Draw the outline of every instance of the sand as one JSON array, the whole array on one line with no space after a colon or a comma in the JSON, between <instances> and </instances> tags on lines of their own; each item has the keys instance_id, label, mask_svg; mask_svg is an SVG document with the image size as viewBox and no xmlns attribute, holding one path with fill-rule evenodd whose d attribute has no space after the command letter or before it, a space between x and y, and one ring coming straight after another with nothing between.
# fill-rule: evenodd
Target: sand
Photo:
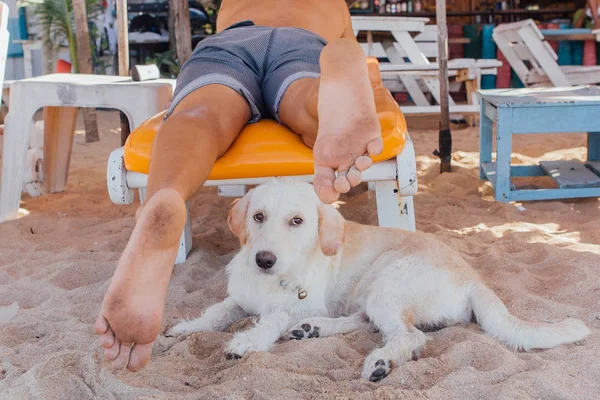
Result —
<instances>
[{"instance_id":1,"label":"sand","mask_svg":"<svg viewBox=\"0 0 600 400\"><path fill-rule=\"evenodd\" d=\"M33 199L23 195L23 217L0 225L0 399L506 399L599 399L600 395L600 202L596 199L523 203L522 207L494 202L490 185L478 179L478 134L476 128L454 129L454 173L439 176L439 164L431 154L436 147L435 120L408 120L418 153L419 193L415 199L418 230L432 233L458 250L481 274L516 316L533 321L554 321L570 316L582 319L592 330L592 335L582 342L545 351L516 354L483 334L475 324L451 327L432 333L421 358L394 370L388 378L376 384L359 379L364 356L381 341L378 334L358 333L307 341L279 342L271 352L249 354L239 361L225 360L222 349L233 333L197 333L183 340L160 337L155 346L151 363L141 373L112 372L102 360L92 326L113 270L134 225L135 206L115 206L109 200L105 185L106 156L119 145L119 122L117 113L100 112L101 142L87 145L80 130L75 141L69 185L65 192ZM197 316L202 309L224 297L225 279L224 268L239 246L227 227L226 216L231 201L210 188L201 190L192 202L193 248L189 261L175 267L168 295L164 320L165 329L186 316ZM585 158L584 134L521 137L515 140L515 161L528 162L546 159ZM376 224L375 197L368 192L345 198L340 210L348 219L370 224ZM243 328L243 321L231 330Z\"/></svg>"}]
</instances>

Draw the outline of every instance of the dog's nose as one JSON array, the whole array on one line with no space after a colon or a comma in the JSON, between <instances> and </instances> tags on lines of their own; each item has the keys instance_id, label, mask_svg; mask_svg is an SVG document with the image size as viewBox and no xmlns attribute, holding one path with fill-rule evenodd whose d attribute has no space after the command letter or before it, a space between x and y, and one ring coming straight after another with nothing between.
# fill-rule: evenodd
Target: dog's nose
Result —
<instances>
[{"instance_id":1,"label":"dog's nose","mask_svg":"<svg viewBox=\"0 0 600 400\"><path fill-rule=\"evenodd\" d=\"M272 267L275 263L277 259L275 255L273 253L266 251L261 251L256 254L256 258L255 259L258 266L263 269L268 269Z\"/></svg>"}]
</instances>

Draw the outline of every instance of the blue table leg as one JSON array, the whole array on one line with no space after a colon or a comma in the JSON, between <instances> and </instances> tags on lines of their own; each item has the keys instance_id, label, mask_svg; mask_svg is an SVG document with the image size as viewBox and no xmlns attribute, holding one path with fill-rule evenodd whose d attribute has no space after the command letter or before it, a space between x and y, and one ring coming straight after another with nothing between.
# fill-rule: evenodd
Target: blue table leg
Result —
<instances>
[{"instance_id":1,"label":"blue table leg","mask_svg":"<svg viewBox=\"0 0 600 400\"><path fill-rule=\"evenodd\" d=\"M482 163L492 162L492 142L493 132L492 128L493 122L485 115L484 110L485 101L481 101L480 122L480 179L484 179L487 178L481 167Z\"/></svg>"},{"instance_id":2,"label":"blue table leg","mask_svg":"<svg viewBox=\"0 0 600 400\"><path fill-rule=\"evenodd\" d=\"M512 109L503 108L499 108L498 111L496 141L497 139L497 154L496 175L497 173L495 192L495 197L497 201L506 202L510 202L510 189L511 185L510 178L510 168L512 148L512 124L513 116Z\"/></svg>"},{"instance_id":3,"label":"blue table leg","mask_svg":"<svg viewBox=\"0 0 600 400\"><path fill-rule=\"evenodd\" d=\"M587 145L588 151L588 155L587 157L588 161L600 161L600 132L589 132L588 135Z\"/></svg>"}]
</instances>

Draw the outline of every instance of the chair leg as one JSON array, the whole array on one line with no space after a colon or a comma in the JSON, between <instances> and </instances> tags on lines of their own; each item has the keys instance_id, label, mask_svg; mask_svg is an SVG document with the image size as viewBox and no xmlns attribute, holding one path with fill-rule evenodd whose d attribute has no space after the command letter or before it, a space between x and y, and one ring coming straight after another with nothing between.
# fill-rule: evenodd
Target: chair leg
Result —
<instances>
[{"instance_id":1,"label":"chair leg","mask_svg":"<svg viewBox=\"0 0 600 400\"><path fill-rule=\"evenodd\" d=\"M175 264L180 264L186 261L188 255L191 250L192 246L192 238L191 225L190 214L189 203L186 203L187 213L187 217L185 225L183 230L177 255Z\"/></svg>"},{"instance_id":2,"label":"chair leg","mask_svg":"<svg viewBox=\"0 0 600 400\"><path fill-rule=\"evenodd\" d=\"M498 118L496 139L497 143L497 165L496 170L497 172L495 194L495 199L500 202L510 202L511 192L511 178L510 174L511 166L512 142L512 118L513 120L512 110L500 110Z\"/></svg>"},{"instance_id":3,"label":"chair leg","mask_svg":"<svg viewBox=\"0 0 600 400\"><path fill-rule=\"evenodd\" d=\"M73 142L78 109L75 107L44 107L44 167L43 165L44 177L43 188L46 193L62 192L66 186Z\"/></svg>"},{"instance_id":4,"label":"chair leg","mask_svg":"<svg viewBox=\"0 0 600 400\"><path fill-rule=\"evenodd\" d=\"M478 83L480 79L480 73L479 77L475 79L465 81L465 85L467 94L467 100L469 105L478 105L479 101L477 91L480 86ZM479 125L479 115L468 115L467 119L471 128Z\"/></svg>"},{"instance_id":5,"label":"chair leg","mask_svg":"<svg viewBox=\"0 0 600 400\"><path fill-rule=\"evenodd\" d=\"M486 179L486 175L481 167L484 163L488 163L492 161L493 137L493 122L485 115L484 110L484 103L481 103L481 109L479 122L480 124L480 172L480 179Z\"/></svg>"},{"instance_id":6,"label":"chair leg","mask_svg":"<svg viewBox=\"0 0 600 400\"><path fill-rule=\"evenodd\" d=\"M587 147L588 151L587 160L590 161L600 161L600 132L588 132Z\"/></svg>"},{"instance_id":7,"label":"chair leg","mask_svg":"<svg viewBox=\"0 0 600 400\"><path fill-rule=\"evenodd\" d=\"M413 197L404 197L399 194L398 185L396 181L376 181L375 186L378 217L379 226L384 227L390 227L404 229L410 231L415 231L415 221Z\"/></svg>"},{"instance_id":8,"label":"chair leg","mask_svg":"<svg viewBox=\"0 0 600 400\"><path fill-rule=\"evenodd\" d=\"M140 203L143 204L145 202L146 198L146 188L141 188L138 190L140 201Z\"/></svg>"},{"instance_id":9,"label":"chair leg","mask_svg":"<svg viewBox=\"0 0 600 400\"><path fill-rule=\"evenodd\" d=\"M2 164L2 174L0 192L0 222L5 220L12 219L17 217L23 185L23 181L25 170L25 164L29 143L29 135L32 124L32 120L33 116L27 106L23 105L23 107L12 107L10 112L7 116L5 124ZM22 104L26 104L24 98Z\"/></svg>"},{"instance_id":10,"label":"chair leg","mask_svg":"<svg viewBox=\"0 0 600 400\"><path fill-rule=\"evenodd\" d=\"M218 188L218 192L219 196L228 197L242 197L246 194L247 190L247 186L245 185L228 185L226 186L219 186Z\"/></svg>"}]
</instances>

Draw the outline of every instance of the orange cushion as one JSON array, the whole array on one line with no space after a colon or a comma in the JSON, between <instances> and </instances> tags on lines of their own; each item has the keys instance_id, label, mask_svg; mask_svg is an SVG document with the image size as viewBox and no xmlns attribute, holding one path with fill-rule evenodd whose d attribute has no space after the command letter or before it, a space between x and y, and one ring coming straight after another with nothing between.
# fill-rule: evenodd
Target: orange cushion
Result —
<instances>
[{"instance_id":1,"label":"orange cushion","mask_svg":"<svg viewBox=\"0 0 600 400\"><path fill-rule=\"evenodd\" d=\"M253 178L273 176L309 175L314 174L314 161L311 149L306 146L300 138L283 125L271 120L263 120L246 126L224 156L217 160L209 176L210 180ZM400 109L388 90L380 86L374 86L376 106L382 129L382 137L384 141L384 152L373 158L375 162L393 158L402 151L406 137L406 122ZM149 170L149 162L152 146L156 133L162 125L164 112L149 119L131 133L125 145L124 154L126 170L147 174Z\"/></svg>"}]
</instances>

